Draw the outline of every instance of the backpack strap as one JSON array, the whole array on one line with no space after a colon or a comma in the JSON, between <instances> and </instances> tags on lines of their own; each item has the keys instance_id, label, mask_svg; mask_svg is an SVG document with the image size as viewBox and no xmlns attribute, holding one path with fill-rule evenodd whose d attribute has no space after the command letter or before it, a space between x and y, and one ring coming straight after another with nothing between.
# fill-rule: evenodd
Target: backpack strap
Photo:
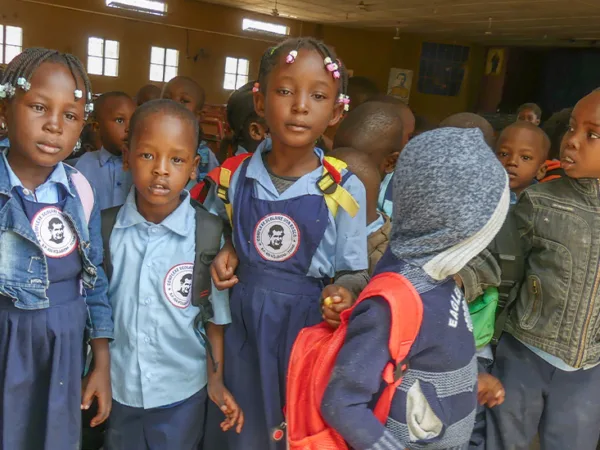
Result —
<instances>
[{"instance_id":1,"label":"backpack strap","mask_svg":"<svg viewBox=\"0 0 600 450\"><path fill-rule=\"evenodd\" d=\"M70 177L80 198L83 207L86 223L89 225L90 220L92 211L94 206L94 193L92 188L89 182L85 177L85 176L78 171L73 171Z\"/></svg>"},{"instance_id":2,"label":"backpack strap","mask_svg":"<svg viewBox=\"0 0 600 450\"><path fill-rule=\"evenodd\" d=\"M110 238L117 219L118 214L122 206L116 206L103 210L101 213L101 235L103 243L104 251L103 266L108 279L110 281L112 275L113 269L112 261L110 251Z\"/></svg>"},{"instance_id":3,"label":"backpack strap","mask_svg":"<svg viewBox=\"0 0 600 450\"><path fill-rule=\"evenodd\" d=\"M346 189L342 187L342 183L347 177L342 178L341 174L342 170L347 168L347 164L342 161L328 156L323 159L323 176L318 180L317 185L323 194L326 203L333 216L336 217L338 208L340 205L351 217L355 217L359 209L358 203Z\"/></svg>"},{"instance_id":4,"label":"backpack strap","mask_svg":"<svg viewBox=\"0 0 600 450\"><path fill-rule=\"evenodd\" d=\"M420 296L412 284L403 276L396 273L388 272L374 276L361 294L355 305L367 298L382 297L387 301L391 312L391 322L389 344L391 359L383 370L382 377L386 384L373 412L380 422L385 424L388 417L393 397L405 373L409 367L407 358L413 343L419 332L423 316L423 304ZM345 319L350 318L347 313Z\"/></svg>"}]
</instances>

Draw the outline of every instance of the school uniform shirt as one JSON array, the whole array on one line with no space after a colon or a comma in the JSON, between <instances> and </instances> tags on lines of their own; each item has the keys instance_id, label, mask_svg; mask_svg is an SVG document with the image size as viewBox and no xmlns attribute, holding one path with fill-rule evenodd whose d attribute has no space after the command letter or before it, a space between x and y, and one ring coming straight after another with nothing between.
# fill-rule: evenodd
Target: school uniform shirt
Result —
<instances>
[{"instance_id":1,"label":"school uniform shirt","mask_svg":"<svg viewBox=\"0 0 600 450\"><path fill-rule=\"evenodd\" d=\"M378 201L378 210L383 213L387 216L391 218L393 215L393 207L392 186L391 182L393 178L394 172L386 174L380 186Z\"/></svg>"},{"instance_id":2,"label":"school uniform shirt","mask_svg":"<svg viewBox=\"0 0 600 450\"><path fill-rule=\"evenodd\" d=\"M212 170L220 165L216 157L205 141L201 141L199 146L197 150L197 155L201 157L198 165L197 176L197 182L201 182L206 176Z\"/></svg>"},{"instance_id":3,"label":"school uniform shirt","mask_svg":"<svg viewBox=\"0 0 600 450\"><path fill-rule=\"evenodd\" d=\"M9 138L7 137L1 140L0 141L0 148L6 148L10 147L10 145Z\"/></svg>"},{"instance_id":4,"label":"school uniform shirt","mask_svg":"<svg viewBox=\"0 0 600 450\"><path fill-rule=\"evenodd\" d=\"M240 145L239 144L235 153L235 156L238 156L242 154L246 154L249 152L242 146Z\"/></svg>"},{"instance_id":5,"label":"school uniform shirt","mask_svg":"<svg viewBox=\"0 0 600 450\"><path fill-rule=\"evenodd\" d=\"M110 247L114 271L109 287L109 298L113 306L115 325L115 337L110 346L113 398L118 402L128 406L148 409L170 405L186 400L204 388L207 382L206 354L202 339L194 326L194 320L200 309L191 304L192 273L195 256L195 210L190 203L189 192L183 191L181 205L160 224L149 223L139 214L135 201L135 188L132 188L123 207L119 212L110 240ZM214 312L213 323L222 325L230 323L228 291L218 291L213 285L211 297Z\"/></svg>"},{"instance_id":6,"label":"school uniform shirt","mask_svg":"<svg viewBox=\"0 0 600 450\"><path fill-rule=\"evenodd\" d=\"M75 167L86 177L95 190L96 198L101 210L116 206L120 206L124 203L128 193L133 183L131 173L123 170L123 163L122 156L113 155L103 147L100 150L83 154L79 159Z\"/></svg>"},{"instance_id":7,"label":"school uniform shirt","mask_svg":"<svg viewBox=\"0 0 600 450\"><path fill-rule=\"evenodd\" d=\"M356 216L352 218L343 208L339 207L335 219L329 210L328 213L329 221L323 237L311 261L307 276L317 278L329 278L334 277L336 273L343 271L359 271L368 269L366 224L366 196L364 187L356 176L352 176L344 183L344 187L361 206ZM263 162L263 154L271 150L271 139L265 139L250 158L245 176L254 181L254 194L259 200L276 201L282 201L308 195L323 195L317 185L317 181L322 177L323 171L322 166L298 179L293 185L280 194L276 188ZM217 197L213 186L210 191L204 204L212 213L217 214L225 220L229 221L223 202ZM237 170L232 176L228 193L231 204L236 209L235 196L241 170ZM314 151L322 162L324 156L323 151L316 147ZM342 176L347 172L343 170Z\"/></svg>"}]
</instances>

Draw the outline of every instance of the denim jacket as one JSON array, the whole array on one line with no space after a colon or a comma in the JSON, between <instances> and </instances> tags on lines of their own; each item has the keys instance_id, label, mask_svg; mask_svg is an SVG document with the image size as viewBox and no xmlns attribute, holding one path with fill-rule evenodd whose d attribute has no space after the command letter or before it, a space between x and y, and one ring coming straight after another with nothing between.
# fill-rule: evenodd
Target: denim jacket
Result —
<instances>
[{"instance_id":1,"label":"denim jacket","mask_svg":"<svg viewBox=\"0 0 600 450\"><path fill-rule=\"evenodd\" d=\"M20 202L11 191L7 167L4 159L0 157L0 294L14 299L14 305L18 308L28 310L44 309L50 307L46 291L49 286L46 258L31 227L30 222L22 209ZM112 310L107 297L107 279L102 267L103 249L100 231L100 211L96 202L92 211L89 227L86 223L83 207L74 186L71 181L71 195L67 195L63 213L70 221L78 236L78 249L82 259L82 279L83 291L88 310L87 331L88 338L113 338ZM69 177L76 170L66 165L65 170Z\"/></svg>"},{"instance_id":2,"label":"denim jacket","mask_svg":"<svg viewBox=\"0 0 600 450\"><path fill-rule=\"evenodd\" d=\"M577 180L565 177L558 180L533 186L525 191L514 210L526 259L524 280L518 298L505 326L505 330L521 341L559 358L572 367L579 368L597 363L600 359L600 191L599 181L595 179Z\"/></svg>"}]
</instances>

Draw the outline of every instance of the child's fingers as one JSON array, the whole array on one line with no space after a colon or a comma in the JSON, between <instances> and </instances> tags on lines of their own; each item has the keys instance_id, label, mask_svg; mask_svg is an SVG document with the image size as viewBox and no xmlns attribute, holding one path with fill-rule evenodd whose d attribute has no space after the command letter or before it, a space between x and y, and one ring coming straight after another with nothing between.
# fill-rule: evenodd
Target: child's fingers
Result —
<instances>
[{"instance_id":1,"label":"child's fingers","mask_svg":"<svg viewBox=\"0 0 600 450\"><path fill-rule=\"evenodd\" d=\"M95 427L101 424L107 420L110 412L111 406L111 400L103 400L102 397L98 397L98 412L96 416L92 419L91 424L90 422L91 427Z\"/></svg>"},{"instance_id":2,"label":"child's fingers","mask_svg":"<svg viewBox=\"0 0 600 450\"><path fill-rule=\"evenodd\" d=\"M85 389L82 395L82 399L81 408L83 410L88 410L91 406L93 400L94 394L94 389L88 384Z\"/></svg>"},{"instance_id":3,"label":"child's fingers","mask_svg":"<svg viewBox=\"0 0 600 450\"><path fill-rule=\"evenodd\" d=\"M243 428L245 421L245 419L243 411L240 408L240 411L238 419L238 424L236 428L237 435L238 434L240 434Z\"/></svg>"}]
</instances>

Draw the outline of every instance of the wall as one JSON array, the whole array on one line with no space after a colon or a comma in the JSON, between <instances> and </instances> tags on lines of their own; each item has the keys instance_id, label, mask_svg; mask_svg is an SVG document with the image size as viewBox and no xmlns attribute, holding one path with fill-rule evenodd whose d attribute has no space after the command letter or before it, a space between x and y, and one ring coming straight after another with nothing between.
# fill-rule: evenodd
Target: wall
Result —
<instances>
[{"instance_id":1,"label":"wall","mask_svg":"<svg viewBox=\"0 0 600 450\"><path fill-rule=\"evenodd\" d=\"M208 101L212 103L225 102L230 92L221 89L226 56L243 57L250 60L251 75L257 72L261 56L266 47L273 44L273 39L253 36L241 32L241 23L244 16L265 20L274 20L267 16L262 16L231 8L185 0L170 0L168 17L141 14L106 7L103 0L2 0L0 24L22 26L24 30L24 47L43 46L74 53L85 61L87 53L87 37L94 36L120 41L120 76L116 78L91 76L95 92L119 89L134 94L140 86L148 82L150 45L179 49L180 53L179 73L192 76L206 88ZM392 33L321 25L280 18L276 20L289 26L291 36L312 35L321 38L334 47L349 69L354 69L354 74L372 78L383 90L386 86L390 66L415 70L415 81L411 95L411 105L418 113L440 119L452 113L472 108L478 95L484 56L482 47L473 46L463 87L458 97L443 97L420 94L417 90L418 67L421 43L426 37L405 36L399 41L393 41ZM194 61L193 57L203 48L206 56Z\"/></svg>"}]
</instances>

